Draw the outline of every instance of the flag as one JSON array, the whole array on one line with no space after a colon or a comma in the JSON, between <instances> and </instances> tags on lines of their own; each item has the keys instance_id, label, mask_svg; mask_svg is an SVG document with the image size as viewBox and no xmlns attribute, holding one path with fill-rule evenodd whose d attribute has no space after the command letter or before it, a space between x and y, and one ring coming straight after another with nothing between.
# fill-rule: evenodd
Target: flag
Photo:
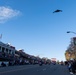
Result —
<instances>
[{"instance_id":1,"label":"flag","mask_svg":"<svg viewBox=\"0 0 76 75\"><path fill-rule=\"evenodd\" d=\"M2 39L2 33L0 36L0 39Z\"/></svg>"}]
</instances>

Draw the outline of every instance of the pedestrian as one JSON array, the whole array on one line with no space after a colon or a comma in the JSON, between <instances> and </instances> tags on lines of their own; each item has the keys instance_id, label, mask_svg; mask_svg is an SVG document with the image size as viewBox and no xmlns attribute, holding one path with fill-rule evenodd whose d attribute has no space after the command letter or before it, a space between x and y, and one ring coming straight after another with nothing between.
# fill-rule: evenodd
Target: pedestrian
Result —
<instances>
[{"instance_id":1,"label":"pedestrian","mask_svg":"<svg viewBox=\"0 0 76 75\"><path fill-rule=\"evenodd\" d=\"M68 68L71 75L72 71L71 62L69 60L68 64Z\"/></svg>"},{"instance_id":2,"label":"pedestrian","mask_svg":"<svg viewBox=\"0 0 76 75\"><path fill-rule=\"evenodd\" d=\"M76 69L76 60L73 61L71 67L72 65L72 71L74 75L76 72L75 73Z\"/></svg>"}]
</instances>

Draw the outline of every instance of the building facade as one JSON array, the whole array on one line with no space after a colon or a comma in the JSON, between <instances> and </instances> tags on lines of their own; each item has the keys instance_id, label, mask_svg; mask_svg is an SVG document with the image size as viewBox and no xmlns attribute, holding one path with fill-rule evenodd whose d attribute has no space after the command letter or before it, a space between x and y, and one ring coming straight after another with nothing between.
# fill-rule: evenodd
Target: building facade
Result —
<instances>
[{"instance_id":1,"label":"building facade","mask_svg":"<svg viewBox=\"0 0 76 75\"><path fill-rule=\"evenodd\" d=\"M8 44L2 43L4 42L0 42L0 61L13 61L14 60L15 52L16 51L15 47L14 47L7 43Z\"/></svg>"}]
</instances>

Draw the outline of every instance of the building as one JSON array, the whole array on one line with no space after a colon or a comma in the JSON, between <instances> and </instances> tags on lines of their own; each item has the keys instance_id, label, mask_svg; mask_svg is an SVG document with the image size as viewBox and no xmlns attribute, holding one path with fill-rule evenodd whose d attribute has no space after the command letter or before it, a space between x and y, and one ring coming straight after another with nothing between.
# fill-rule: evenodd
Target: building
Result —
<instances>
[{"instance_id":1,"label":"building","mask_svg":"<svg viewBox=\"0 0 76 75\"><path fill-rule=\"evenodd\" d=\"M5 62L14 61L15 53L16 50L14 46L13 46L8 43L6 44L0 41L0 63L3 62Z\"/></svg>"},{"instance_id":2,"label":"building","mask_svg":"<svg viewBox=\"0 0 76 75\"><path fill-rule=\"evenodd\" d=\"M41 58L39 58L33 55L28 55L30 54L25 53L23 49L16 50L16 48L9 43L6 44L0 41L0 67L2 62L6 64L7 65L18 65L22 64L20 65L27 64L32 63L30 64L34 63L38 63L39 60L41 60Z\"/></svg>"}]
</instances>

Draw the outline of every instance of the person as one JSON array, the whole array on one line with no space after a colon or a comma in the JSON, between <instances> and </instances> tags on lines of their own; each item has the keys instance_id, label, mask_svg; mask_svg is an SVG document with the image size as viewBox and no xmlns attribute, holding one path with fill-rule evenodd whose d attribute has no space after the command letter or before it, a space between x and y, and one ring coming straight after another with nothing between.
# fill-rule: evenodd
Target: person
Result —
<instances>
[{"instance_id":1,"label":"person","mask_svg":"<svg viewBox=\"0 0 76 75\"><path fill-rule=\"evenodd\" d=\"M74 74L73 75L75 74L76 67L76 63L75 60L70 60L68 63L68 67L70 74Z\"/></svg>"},{"instance_id":2,"label":"person","mask_svg":"<svg viewBox=\"0 0 76 75\"><path fill-rule=\"evenodd\" d=\"M72 62L70 60L68 63L68 67L70 74L74 74L72 72Z\"/></svg>"},{"instance_id":3,"label":"person","mask_svg":"<svg viewBox=\"0 0 76 75\"><path fill-rule=\"evenodd\" d=\"M75 74L76 72L75 73L76 69L76 61L75 59L71 65L73 74Z\"/></svg>"},{"instance_id":4,"label":"person","mask_svg":"<svg viewBox=\"0 0 76 75\"><path fill-rule=\"evenodd\" d=\"M39 65L42 66L42 61L39 61Z\"/></svg>"},{"instance_id":5,"label":"person","mask_svg":"<svg viewBox=\"0 0 76 75\"><path fill-rule=\"evenodd\" d=\"M65 61L65 65L68 65L68 61Z\"/></svg>"},{"instance_id":6,"label":"person","mask_svg":"<svg viewBox=\"0 0 76 75\"><path fill-rule=\"evenodd\" d=\"M6 65L3 61L1 64L2 67L6 66Z\"/></svg>"}]
</instances>

